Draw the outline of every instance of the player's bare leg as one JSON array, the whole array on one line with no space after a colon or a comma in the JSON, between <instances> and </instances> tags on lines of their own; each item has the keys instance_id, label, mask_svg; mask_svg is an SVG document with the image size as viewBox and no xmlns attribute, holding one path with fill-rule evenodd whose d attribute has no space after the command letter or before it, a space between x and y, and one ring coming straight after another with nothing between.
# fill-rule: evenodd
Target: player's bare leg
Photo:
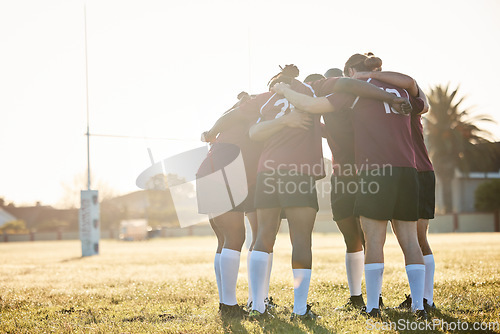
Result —
<instances>
[{"instance_id":1,"label":"player's bare leg","mask_svg":"<svg viewBox=\"0 0 500 334\"><path fill-rule=\"evenodd\" d=\"M365 241L365 277L367 301L365 312L373 316L380 314L380 307L379 303L382 286L384 266L384 255L383 248L385 243L386 237L387 221L383 220L376 220L361 216L360 219Z\"/></svg>"},{"instance_id":2,"label":"player's bare leg","mask_svg":"<svg viewBox=\"0 0 500 334\"><path fill-rule=\"evenodd\" d=\"M411 292L412 300L411 307L413 311L424 311L423 299L425 278L425 269L423 256L418 242L417 229L417 222L410 222L397 220L393 220L392 223L393 229L399 243L404 254L407 274Z\"/></svg>"},{"instance_id":3,"label":"player's bare leg","mask_svg":"<svg viewBox=\"0 0 500 334\"><path fill-rule=\"evenodd\" d=\"M222 303L222 285L221 281L220 262L220 254L222 250L224 243L224 237L222 231L216 226L214 221L213 219L209 219L209 221L210 225L214 232L217 238L217 242L218 242L216 253L214 259L214 268L216 279L219 297L219 310L220 310Z\"/></svg>"},{"instance_id":4,"label":"player's bare leg","mask_svg":"<svg viewBox=\"0 0 500 334\"><path fill-rule=\"evenodd\" d=\"M247 264L248 294L247 307L249 308L251 307L252 299L252 288L250 282L250 269L249 271L250 266L251 254L257 238L258 225L257 220L257 215L256 211L254 211L246 214L251 230L252 239L251 242L247 255Z\"/></svg>"},{"instance_id":5,"label":"player's bare leg","mask_svg":"<svg viewBox=\"0 0 500 334\"><path fill-rule=\"evenodd\" d=\"M359 219L353 216L335 222L344 238L346 246L346 252L345 261L350 297L348 303L342 308L360 308L365 305L362 295L361 287L363 274L364 262L364 252L363 247L364 241Z\"/></svg>"},{"instance_id":6,"label":"player's bare leg","mask_svg":"<svg viewBox=\"0 0 500 334\"><path fill-rule=\"evenodd\" d=\"M228 212L214 218L215 225L221 230L224 235L224 243L220 257L220 264L222 292L222 296L221 315L238 316L240 312L240 308L237 304L236 295L236 287L239 268L240 263L241 249L245 239L245 235L244 216L243 212Z\"/></svg>"},{"instance_id":7,"label":"player's bare leg","mask_svg":"<svg viewBox=\"0 0 500 334\"><path fill-rule=\"evenodd\" d=\"M273 251L278 227L280 222L280 216L281 208L270 208L266 209L257 209L257 223L258 221L257 238L253 248L249 266L250 276L250 284L252 288L252 310L258 311L261 314L265 312L266 307L264 302L266 290L267 292L269 288L265 286L269 284L266 279L269 267L270 255Z\"/></svg>"},{"instance_id":8,"label":"player's bare leg","mask_svg":"<svg viewBox=\"0 0 500 334\"><path fill-rule=\"evenodd\" d=\"M428 233L429 219L420 219L417 223L418 242L422 251L424 261L425 269L425 276L424 299L424 307L428 310L435 309L435 305L433 301L434 279L435 266L434 257L427 238Z\"/></svg>"},{"instance_id":9,"label":"player's bare leg","mask_svg":"<svg viewBox=\"0 0 500 334\"><path fill-rule=\"evenodd\" d=\"M307 301L311 277L312 257L312 232L316 216L316 209L309 207L291 207L284 210L289 224L290 236L292 244L292 267L294 279L294 303L292 315L303 316L307 313L312 318L318 317L312 312L308 306Z\"/></svg>"}]
</instances>

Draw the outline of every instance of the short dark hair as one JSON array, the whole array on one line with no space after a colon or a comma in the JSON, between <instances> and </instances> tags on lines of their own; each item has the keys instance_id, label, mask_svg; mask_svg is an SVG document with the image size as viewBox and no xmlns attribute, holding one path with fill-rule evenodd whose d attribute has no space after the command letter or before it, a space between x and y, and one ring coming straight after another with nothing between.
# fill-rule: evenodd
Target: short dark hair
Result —
<instances>
[{"instance_id":1,"label":"short dark hair","mask_svg":"<svg viewBox=\"0 0 500 334\"><path fill-rule=\"evenodd\" d=\"M308 83L306 82L311 82L323 79L326 77L321 74L320 74L314 73L316 74L311 74L306 77L303 81L303 82Z\"/></svg>"},{"instance_id":2,"label":"short dark hair","mask_svg":"<svg viewBox=\"0 0 500 334\"><path fill-rule=\"evenodd\" d=\"M328 78L333 77L342 77L343 75L343 71L341 69L337 68L332 68L326 71L324 76Z\"/></svg>"},{"instance_id":3,"label":"short dark hair","mask_svg":"<svg viewBox=\"0 0 500 334\"><path fill-rule=\"evenodd\" d=\"M284 82L288 84L295 78L299 75L299 71L298 67L293 64L288 64L290 65L285 65L284 67L280 66L281 72L280 72L274 76L269 80L268 85L269 89L271 89L275 84L280 82Z\"/></svg>"}]
</instances>

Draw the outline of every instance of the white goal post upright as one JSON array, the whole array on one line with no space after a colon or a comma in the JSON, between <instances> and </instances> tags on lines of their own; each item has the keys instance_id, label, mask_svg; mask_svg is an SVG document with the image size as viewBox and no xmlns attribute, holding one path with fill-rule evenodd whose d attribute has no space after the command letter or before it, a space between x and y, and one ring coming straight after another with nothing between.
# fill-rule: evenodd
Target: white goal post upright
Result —
<instances>
[{"instance_id":1,"label":"white goal post upright","mask_svg":"<svg viewBox=\"0 0 500 334\"><path fill-rule=\"evenodd\" d=\"M100 209L98 195L98 190L81 190L81 204L79 214L79 231L82 249L82 257L88 256L97 255L99 254L100 226Z\"/></svg>"},{"instance_id":2,"label":"white goal post upright","mask_svg":"<svg viewBox=\"0 0 500 334\"><path fill-rule=\"evenodd\" d=\"M79 232L82 248L82 257L95 255L99 254L100 226L100 212L98 192L97 190L91 190L90 163L90 142L89 119L88 67L87 48L87 31L86 6L84 3L84 19L85 53L86 94L87 129L87 190L82 190L80 196L81 197L79 215Z\"/></svg>"}]
</instances>

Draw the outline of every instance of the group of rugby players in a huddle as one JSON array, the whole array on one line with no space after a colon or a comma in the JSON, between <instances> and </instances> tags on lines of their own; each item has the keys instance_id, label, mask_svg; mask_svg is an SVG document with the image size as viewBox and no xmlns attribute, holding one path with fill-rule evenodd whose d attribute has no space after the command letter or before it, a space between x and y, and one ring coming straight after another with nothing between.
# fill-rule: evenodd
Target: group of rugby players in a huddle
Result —
<instances>
[{"instance_id":1,"label":"group of rugby players in a huddle","mask_svg":"<svg viewBox=\"0 0 500 334\"><path fill-rule=\"evenodd\" d=\"M272 316L273 300L268 296L273 256L273 248L282 217L287 219L292 247L292 268L294 280L294 301L291 319L315 319L319 317L307 302L312 268L311 237L318 207L315 181L325 177L321 138L326 138L333 154L331 202L333 217L344 237L346 248L345 260L350 296L345 308L357 308L368 317L380 317L380 310L383 306L381 293L384 264L383 248L389 220L404 254L407 275L411 294L397 307L412 310L417 317L426 319L429 311L435 308L433 300L434 259L427 240L428 223L434 216L434 199L435 177L425 146L420 115L428 111L427 99L415 80L401 73L381 71L382 60L370 53L351 55L342 71L334 68L323 75L311 75L302 82L298 81L299 69L294 65L287 65L268 82L269 91L257 95L239 94L237 103L220 117L210 130L203 133L202 140L211 143L210 152L198 171L198 178L224 168L228 162L228 152L237 146L243 158L249 196L230 211L215 215L209 220L219 241L214 263L219 295L219 311L223 317L245 317L256 319ZM250 222L253 238L248 254L249 297L245 307L237 305L236 288L242 246L245 240L245 214ZM361 284L365 272L366 305L362 296ZM373 185L363 191L354 185Z\"/></svg>"}]
</instances>

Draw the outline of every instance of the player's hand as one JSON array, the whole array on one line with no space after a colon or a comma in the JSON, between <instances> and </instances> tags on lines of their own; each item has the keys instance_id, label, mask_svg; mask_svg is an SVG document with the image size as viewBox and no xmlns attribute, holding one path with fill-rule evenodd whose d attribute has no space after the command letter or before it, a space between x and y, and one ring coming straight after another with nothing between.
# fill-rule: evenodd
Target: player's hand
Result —
<instances>
[{"instance_id":1,"label":"player's hand","mask_svg":"<svg viewBox=\"0 0 500 334\"><path fill-rule=\"evenodd\" d=\"M281 82L274 85L271 89L274 92L281 95L284 95L285 90L290 88L290 85L286 84Z\"/></svg>"},{"instance_id":2,"label":"player's hand","mask_svg":"<svg viewBox=\"0 0 500 334\"><path fill-rule=\"evenodd\" d=\"M350 78L355 79L368 79L372 76L370 76L371 72L367 72L361 71L362 72L357 72Z\"/></svg>"},{"instance_id":3,"label":"player's hand","mask_svg":"<svg viewBox=\"0 0 500 334\"><path fill-rule=\"evenodd\" d=\"M216 137L216 135L212 134L211 131L206 131L201 134L201 140L202 142L211 143L215 141Z\"/></svg>"},{"instance_id":4,"label":"player's hand","mask_svg":"<svg viewBox=\"0 0 500 334\"><path fill-rule=\"evenodd\" d=\"M298 128L306 130L309 130L312 124L312 119L311 115L303 112L296 111L292 111L282 117L284 124L289 127L294 128Z\"/></svg>"},{"instance_id":5,"label":"player's hand","mask_svg":"<svg viewBox=\"0 0 500 334\"><path fill-rule=\"evenodd\" d=\"M403 115L409 115L412 111L412 107L408 99L400 97L396 97L392 100L391 104L391 108L392 108L400 114Z\"/></svg>"}]
</instances>

